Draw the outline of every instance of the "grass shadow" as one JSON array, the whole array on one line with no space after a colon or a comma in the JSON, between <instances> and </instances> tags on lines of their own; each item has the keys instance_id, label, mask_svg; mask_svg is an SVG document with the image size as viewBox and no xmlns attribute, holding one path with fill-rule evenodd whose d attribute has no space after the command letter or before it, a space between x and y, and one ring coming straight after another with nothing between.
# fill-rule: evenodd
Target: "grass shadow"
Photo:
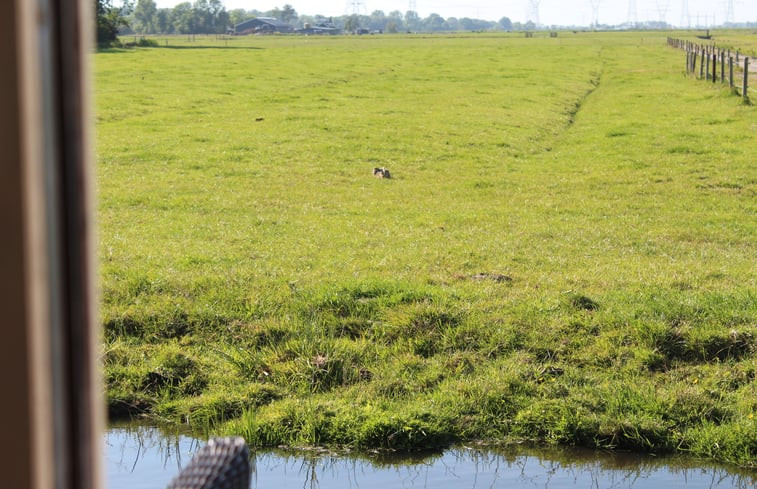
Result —
<instances>
[{"instance_id":1,"label":"grass shadow","mask_svg":"<svg viewBox=\"0 0 757 489\"><path fill-rule=\"evenodd\" d=\"M213 49L226 50L226 49L233 50L231 49L240 50L261 50L266 49L262 47L248 46L185 46L178 46L168 45L166 46L159 46L159 48L164 49L194 49L198 50L203 49Z\"/></svg>"},{"instance_id":2,"label":"grass shadow","mask_svg":"<svg viewBox=\"0 0 757 489\"><path fill-rule=\"evenodd\" d=\"M97 54L121 54L125 53L136 52L135 49L164 49L187 50L203 50L207 49L226 50L262 50L267 49L262 47L248 46L181 46L170 45L166 46L157 46L147 47L137 46L119 47L97 48Z\"/></svg>"}]
</instances>

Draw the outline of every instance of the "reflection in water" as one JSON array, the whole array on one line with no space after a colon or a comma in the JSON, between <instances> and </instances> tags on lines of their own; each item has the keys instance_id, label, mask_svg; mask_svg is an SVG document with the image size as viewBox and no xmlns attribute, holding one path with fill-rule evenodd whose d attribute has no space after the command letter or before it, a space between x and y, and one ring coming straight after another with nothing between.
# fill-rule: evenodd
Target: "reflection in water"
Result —
<instances>
[{"instance_id":1,"label":"reflection in water","mask_svg":"<svg viewBox=\"0 0 757 489\"><path fill-rule=\"evenodd\" d=\"M298 489L388 489L393 488L432 489L487 489L503 487L560 489L569 488L700 488L704 489L753 488L757 482L757 473L730 468L680 457L655 458L622 453L572 449L532 448L519 446L505 449L461 447L440 452L417 453L407 457L372 454L348 455L315 450L294 452L274 451L259 452L252 455L253 489L285 488ZM106 435L108 485L110 489L163 488L181 467L204 442L181 434L163 432L155 428L122 426L112 428Z\"/></svg>"},{"instance_id":2,"label":"reflection in water","mask_svg":"<svg viewBox=\"0 0 757 489\"><path fill-rule=\"evenodd\" d=\"M183 464L191 459L192 454L203 445L204 441L175 432L162 431L156 428L136 425L117 425L110 428L105 437L105 447L107 482L106 488L153 489L164 488L179 471Z\"/></svg>"},{"instance_id":3,"label":"reflection in water","mask_svg":"<svg viewBox=\"0 0 757 489\"><path fill-rule=\"evenodd\" d=\"M678 457L672 458L644 457L630 454L571 449L552 449L517 447L506 449L481 449L464 447L431 454L423 458L351 457L312 454L268 452L256 454L253 487L259 489L282 486L309 489L328 489L342 487L351 489L396 488L429 489L433 488L466 489L483 489L500 487L537 488L664 488L675 487L698 488L754 488L757 481L757 474L737 471Z\"/></svg>"}]
</instances>

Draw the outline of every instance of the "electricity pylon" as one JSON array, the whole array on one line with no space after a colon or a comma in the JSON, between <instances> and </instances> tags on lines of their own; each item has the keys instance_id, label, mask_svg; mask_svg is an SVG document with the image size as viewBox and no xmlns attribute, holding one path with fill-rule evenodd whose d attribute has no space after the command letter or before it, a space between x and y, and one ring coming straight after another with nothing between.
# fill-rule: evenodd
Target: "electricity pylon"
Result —
<instances>
[{"instance_id":1,"label":"electricity pylon","mask_svg":"<svg viewBox=\"0 0 757 489\"><path fill-rule=\"evenodd\" d=\"M657 0L656 5L657 3L657 9L659 17L660 24L665 24L666 22L667 15L669 8L670 0Z\"/></svg>"},{"instance_id":2,"label":"electricity pylon","mask_svg":"<svg viewBox=\"0 0 757 489\"><path fill-rule=\"evenodd\" d=\"M627 23L632 26L635 26L638 22L636 7L636 0L629 0L628 11L628 16Z\"/></svg>"},{"instance_id":3,"label":"electricity pylon","mask_svg":"<svg viewBox=\"0 0 757 489\"><path fill-rule=\"evenodd\" d=\"M601 0L590 0L590 4L592 9L592 25L596 28L599 24L598 20L599 16L599 10L601 2Z\"/></svg>"},{"instance_id":4,"label":"electricity pylon","mask_svg":"<svg viewBox=\"0 0 757 489\"><path fill-rule=\"evenodd\" d=\"M529 7L527 15L527 21L532 21L537 27L540 25L539 12L539 5L542 0L529 0Z\"/></svg>"},{"instance_id":5,"label":"electricity pylon","mask_svg":"<svg viewBox=\"0 0 757 489\"><path fill-rule=\"evenodd\" d=\"M735 18L734 11L734 4L733 0L728 0L727 4L726 13L725 17L724 24L730 24L734 23Z\"/></svg>"},{"instance_id":6,"label":"electricity pylon","mask_svg":"<svg viewBox=\"0 0 757 489\"><path fill-rule=\"evenodd\" d=\"M348 0L347 5L345 9L348 14L355 15L363 15L367 14L367 8L364 0Z\"/></svg>"}]
</instances>

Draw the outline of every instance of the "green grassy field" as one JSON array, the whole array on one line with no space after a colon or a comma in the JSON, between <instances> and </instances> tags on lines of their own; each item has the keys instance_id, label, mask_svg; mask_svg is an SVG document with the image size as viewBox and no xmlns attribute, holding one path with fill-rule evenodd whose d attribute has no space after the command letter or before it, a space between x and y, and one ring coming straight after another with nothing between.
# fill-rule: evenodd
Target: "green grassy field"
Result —
<instances>
[{"instance_id":1,"label":"green grassy field","mask_svg":"<svg viewBox=\"0 0 757 489\"><path fill-rule=\"evenodd\" d=\"M359 448L412 449L477 439L499 442L520 440L664 452L680 451L754 467L757 459L757 282L755 272L757 225L757 111L727 90L684 77L684 53L665 46L664 34L638 33L561 33L557 39L508 36L314 37L173 40L169 47L101 52L96 55L98 181L105 363L109 409L112 415L139 414L214 431L242 433L253 445L343 445ZM375 166L389 167L393 179L373 178Z\"/></svg>"},{"instance_id":2,"label":"green grassy field","mask_svg":"<svg viewBox=\"0 0 757 489\"><path fill-rule=\"evenodd\" d=\"M737 50L742 54L750 56L757 56L757 31L731 30L726 29L709 31L712 37L708 40L699 38L707 32L703 31L682 31L675 33L679 38L691 41L701 45L709 45L713 44L724 49L730 49L735 52Z\"/></svg>"}]
</instances>

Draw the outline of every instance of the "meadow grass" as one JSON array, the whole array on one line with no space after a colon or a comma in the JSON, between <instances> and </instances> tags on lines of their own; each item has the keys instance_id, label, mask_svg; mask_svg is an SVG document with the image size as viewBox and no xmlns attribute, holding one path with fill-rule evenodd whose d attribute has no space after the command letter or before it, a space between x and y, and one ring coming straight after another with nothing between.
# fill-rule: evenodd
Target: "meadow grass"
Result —
<instances>
[{"instance_id":1,"label":"meadow grass","mask_svg":"<svg viewBox=\"0 0 757 489\"><path fill-rule=\"evenodd\" d=\"M702 31L681 31L675 34L683 39L689 40L701 45L708 45L713 44L724 49L730 49L735 57L736 51L749 56L757 56L757 31L751 31L727 29L719 29L715 30L710 30L711 39L702 39L697 36L701 36L706 33Z\"/></svg>"},{"instance_id":2,"label":"meadow grass","mask_svg":"<svg viewBox=\"0 0 757 489\"><path fill-rule=\"evenodd\" d=\"M496 442L524 440L659 452L682 451L753 467L757 458L757 357L757 297L755 276L757 119L753 108L725 90L685 78L681 52L666 47L664 35L652 33L561 33L558 39L484 35L254 38L225 41L206 39L171 47L107 51L96 54L99 210L107 398L112 416L137 413L217 431L242 433L254 445L343 445L361 448L415 449L477 438ZM373 178L374 166L388 166L392 180Z\"/></svg>"}]
</instances>

